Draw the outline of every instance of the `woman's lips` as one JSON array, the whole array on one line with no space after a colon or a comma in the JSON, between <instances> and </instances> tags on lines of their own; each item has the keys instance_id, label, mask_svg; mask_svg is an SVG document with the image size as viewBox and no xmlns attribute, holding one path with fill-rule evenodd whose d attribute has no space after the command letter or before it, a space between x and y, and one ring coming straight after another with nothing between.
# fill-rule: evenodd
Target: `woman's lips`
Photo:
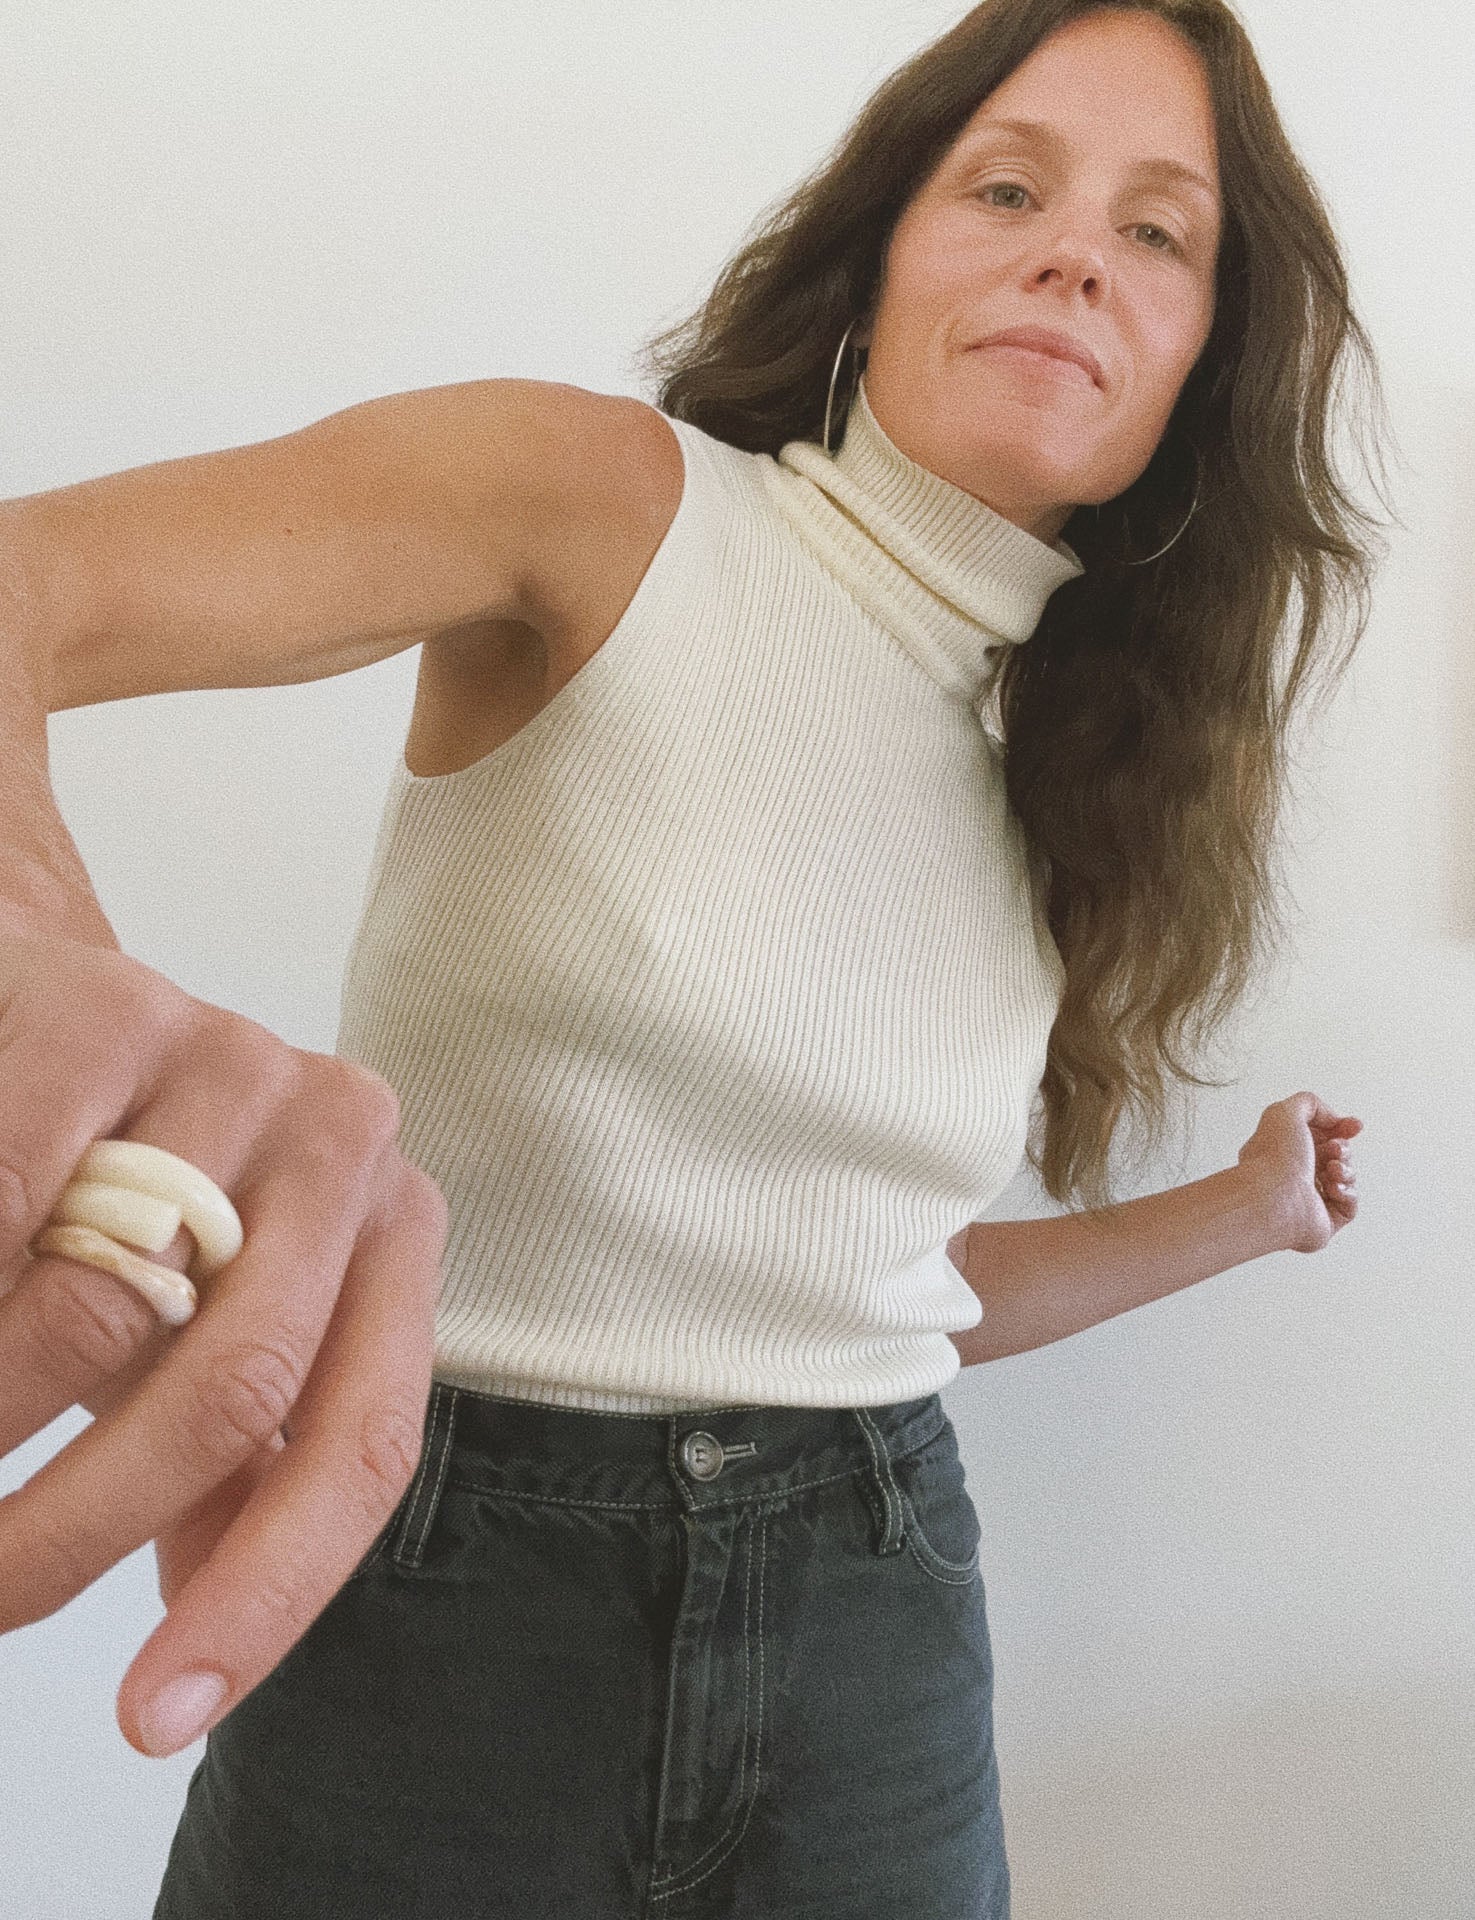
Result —
<instances>
[{"instance_id":1,"label":"woman's lips","mask_svg":"<svg viewBox=\"0 0 1475 1920\"><path fill-rule=\"evenodd\" d=\"M1012 342L985 342L979 350L1001 352L1014 357L1023 364L1031 364L1037 368L1043 368L1074 379L1093 389L1096 384L1090 372L1078 362L1034 348L1022 346Z\"/></svg>"}]
</instances>

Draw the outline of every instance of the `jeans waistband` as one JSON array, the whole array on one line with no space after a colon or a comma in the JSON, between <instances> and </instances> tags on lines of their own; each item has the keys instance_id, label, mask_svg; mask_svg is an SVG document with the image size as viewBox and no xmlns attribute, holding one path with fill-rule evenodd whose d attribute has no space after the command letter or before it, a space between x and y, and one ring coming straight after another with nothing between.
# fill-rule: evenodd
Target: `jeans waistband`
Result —
<instances>
[{"instance_id":1,"label":"jeans waistband","mask_svg":"<svg viewBox=\"0 0 1475 1920\"><path fill-rule=\"evenodd\" d=\"M874 1407L818 1408L766 1405L634 1415L517 1400L436 1382L426 1428L440 1427L451 1452L448 1471L464 1483L472 1480L490 1491L650 1506L676 1511L785 1495L799 1487L880 1465L884 1459L911 1452L932 1440L947 1422L939 1394Z\"/></svg>"},{"instance_id":2,"label":"jeans waistband","mask_svg":"<svg viewBox=\"0 0 1475 1920\"><path fill-rule=\"evenodd\" d=\"M395 1562L417 1566L445 1486L454 1484L491 1494L602 1508L648 1508L675 1514L778 1499L814 1485L859 1473L876 1522L877 1552L896 1553L904 1544L902 1505L890 1462L930 1443L950 1424L938 1394L870 1407L820 1408L762 1405L637 1415L542 1404L490 1394L436 1380L431 1387L421 1459L385 1537Z\"/></svg>"}]
</instances>

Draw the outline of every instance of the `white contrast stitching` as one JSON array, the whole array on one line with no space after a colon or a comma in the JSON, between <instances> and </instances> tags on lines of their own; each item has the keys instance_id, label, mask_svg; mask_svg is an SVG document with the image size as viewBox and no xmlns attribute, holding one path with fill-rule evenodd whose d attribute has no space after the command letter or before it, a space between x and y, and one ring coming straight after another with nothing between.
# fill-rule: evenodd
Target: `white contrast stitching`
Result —
<instances>
[{"instance_id":1,"label":"white contrast stitching","mask_svg":"<svg viewBox=\"0 0 1475 1920\"><path fill-rule=\"evenodd\" d=\"M763 1598L766 1584L766 1540L768 1515L766 1509L757 1516L759 1549L758 1660L758 1703L757 1726L753 1749L754 1778L751 1791L740 1805L741 1825L733 1832L739 1816L735 1811L726 1833L711 1844L675 1878L670 1878L657 1890L653 1882L649 1892L650 1899L664 1899L688 1891L710 1877L741 1841L757 1799L761 1776L762 1731L764 1696ZM745 1589L745 1673L744 1744L740 1782L745 1778L748 1764L747 1734L751 1696L747 1602L751 1590L752 1536L750 1531L748 1573ZM706 1870L695 1879L690 1878L703 1859L725 1840L732 1835L730 1842Z\"/></svg>"},{"instance_id":2,"label":"white contrast stitching","mask_svg":"<svg viewBox=\"0 0 1475 1920\"><path fill-rule=\"evenodd\" d=\"M438 1505L452 1449L455 1405L459 1390L453 1387L444 1389L452 1397L446 1419L442 1422L439 1416L439 1396L442 1390L441 1384L437 1383L435 1407L432 1412L432 1437L439 1449L435 1483L425 1508L413 1546L407 1545L407 1559L411 1566L418 1567Z\"/></svg>"},{"instance_id":3,"label":"white contrast stitching","mask_svg":"<svg viewBox=\"0 0 1475 1920\"><path fill-rule=\"evenodd\" d=\"M890 1454L883 1444L878 1448L877 1442L881 1437L874 1421L864 1408L855 1408L855 1413L865 1435L872 1459L872 1463L885 1505L885 1524L882 1548L893 1538L900 1523L896 1500L897 1488L891 1469Z\"/></svg>"}]
</instances>

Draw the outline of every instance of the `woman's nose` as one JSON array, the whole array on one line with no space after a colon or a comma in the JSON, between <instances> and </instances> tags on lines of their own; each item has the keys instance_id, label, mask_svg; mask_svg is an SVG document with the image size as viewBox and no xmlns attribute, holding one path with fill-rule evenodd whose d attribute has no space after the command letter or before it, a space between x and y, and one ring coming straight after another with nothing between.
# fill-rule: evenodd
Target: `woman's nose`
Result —
<instances>
[{"instance_id":1,"label":"woman's nose","mask_svg":"<svg viewBox=\"0 0 1475 1920\"><path fill-rule=\"evenodd\" d=\"M1036 279L1042 282L1056 279L1069 291L1080 290L1096 297L1105 290L1107 267L1101 246L1086 236L1063 232L1044 246L1035 266Z\"/></svg>"}]
</instances>

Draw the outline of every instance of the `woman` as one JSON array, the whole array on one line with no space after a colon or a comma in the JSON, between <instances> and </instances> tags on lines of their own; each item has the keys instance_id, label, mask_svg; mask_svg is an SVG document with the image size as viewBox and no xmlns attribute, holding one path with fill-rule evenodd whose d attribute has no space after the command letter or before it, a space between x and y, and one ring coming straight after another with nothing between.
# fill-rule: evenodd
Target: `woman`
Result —
<instances>
[{"instance_id":1,"label":"woman","mask_svg":"<svg viewBox=\"0 0 1475 1920\"><path fill-rule=\"evenodd\" d=\"M156 1920L213 1920L274 1904L296 1916L810 1914L995 1920L1010 1910L977 1519L938 1390L964 1364L1042 1344L1265 1251L1320 1248L1356 1211L1345 1143L1362 1125L1303 1092L1268 1109L1232 1170L1092 1216L977 1225L1018 1164L1037 1089L1044 1127L1028 1154L1056 1201L1108 1202L1107 1154L1128 1109L1162 1128L1168 1075L1201 1086L1181 1055L1235 1004L1273 927L1269 855L1290 717L1322 654L1330 598L1365 598L1371 532L1330 469L1330 395L1347 344L1368 356L1325 214L1288 147L1245 34L1221 0L1106 8L1063 0L989 0L884 83L832 158L736 257L700 313L653 354L666 379L628 473L651 538L568 560L563 680L534 709L478 715L449 652L436 656L385 816L346 984L339 1052L381 1073L400 1094L404 1148L443 1188L452 1220L419 1468L369 1554L285 1660L213 1721L156 1906ZM1277 643L1294 589L1300 622L1284 682Z\"/></svg>"}]
</instances>

